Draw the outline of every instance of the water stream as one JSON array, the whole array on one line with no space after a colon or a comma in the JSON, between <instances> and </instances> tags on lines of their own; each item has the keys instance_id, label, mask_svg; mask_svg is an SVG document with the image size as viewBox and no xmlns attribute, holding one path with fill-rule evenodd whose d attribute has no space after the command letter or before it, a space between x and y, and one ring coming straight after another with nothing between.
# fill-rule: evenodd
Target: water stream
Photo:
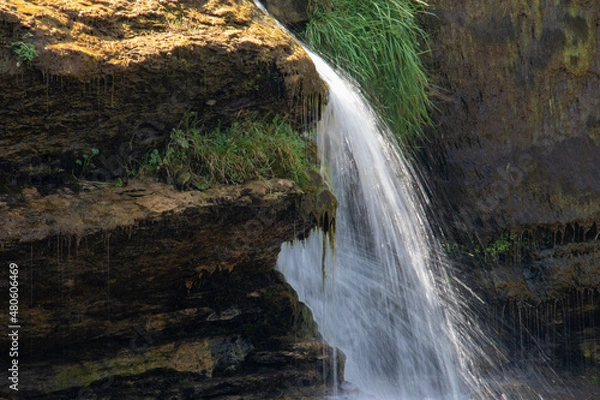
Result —
<instances>
[{"instance_id":1,"label":"water stream","mask_svg":"<svg viewBox=\"0 0 600 400\"><path fill-rule=\"evenodd\" d=\"M352 82L344 78L319 57L311 54L318 71L329 87L329 100L316 130L316 136L324 173L328 178L339 203L334 251L326 251L320 231L314 232L307 240L284 246L279 256L277 267L312 311L325 342L341 350L346 356L345 379L353 384L366 396L382 399L463 399L479 385L470 370L473 354L480 353L463 312L452 291L443 256L437 250L422 207L419 185L388 131ZM325 249L325 264L322 259Z\"/></svg>"},{"instance_id":2,"label":"water stream","mask_svg":"<svg viewBox=\"0 0 600 400\"><path fill-rule=\"evenodd\" d=\"M413 170L402 154L392 134L366 100L355 82L330 66L322 58L305 47L321 77L328 85L329 97L315 131L322 167L322 175L326 177L338 201L334 249L320 230L316 230L305 240L283 245L278 258L277 268L312 311L324 341L345 355L344 379L356 389L342 393L343 398L393 400L542 399L533 389L523 394L513 391L507 396L502 386L513 381L507 371L500 372L497 362L503 355L480 329L468 303L483 301L456 277L426 218L427 199ZM338 395L337 376L333 376L334 394ZM255 4L268 15L266 8L256 0ZM522 371L517 371L515 376L523 376Z\"/></svg>"}]
</instances>

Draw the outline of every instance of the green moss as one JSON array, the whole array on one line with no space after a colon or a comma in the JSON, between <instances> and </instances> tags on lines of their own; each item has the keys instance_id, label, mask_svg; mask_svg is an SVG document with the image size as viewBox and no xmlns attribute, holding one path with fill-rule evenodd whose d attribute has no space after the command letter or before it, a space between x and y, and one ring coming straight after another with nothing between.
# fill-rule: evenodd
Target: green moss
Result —
<instances>
[{"instance_id":1,"label":"green moss","mask_svg":"<svg viewBox=\"0 0 600 400\"><path fill-rule=\"evenodd\" d=\"M323 289L324 289L327 276L326 275L326 268L327 250L330 249L335 255L335 221L337 205L337 200L331 191L322 189L317 195L317 199L313 214L317 222L317 226L323 231L323 240L322 247L323 249L321 262L322 272L322 279Z\"/></svg>"},{"instance_id":2,"label":"green moss","mask_svg":"<svg viewBox=\"0 0 600 400\"><path fill-rule=\"evenodd\" d=\"M569 21L572 22L565 27L565 32L566 42L563 53L564 66L573 73L577 74L585 72L590 69L594 57L597 53L595 46L595 34L591 31L589 23L582 17L576 17Z\"/></svg>"},{"instance_id":3,"label":"green moss","mask_svg":"<svg viewBox=\"0 0 600 400\"><path fill-rule=\"evenodd\" d=\"M511 232L502 232L496 239L485 243L481 243L477 241L465 242L461 243L455 242L450 242L443 244L448 255L457 260L467 261L479 266L488 266L497 264L499 262L509 262L517 264L524 260L530 258L530 253L536 248L536 244L528 237Z\"/></svg>"},{"instance_id":4,"label":"green moss","mask_svg":"<svg viewBox=\"0 0 600 400\"><path fill-rule=\"evenodd\" d=\"M600 146L600 128L596 128L594 129L590 129L588 130L587 135L596 147Z\"/></svg>"},{"instance_id":5,"label":"green moss","mask_svg":"<svg viewBox=\"0 0 600 400\"><path fill-rule=\"evenodd\" d=\"M591 67L597 54L595 29L596 25L593 16L592 8L577 2L569 2L566 6L563 17L563 28L566 40L563 52L563 61L566 68L571 72L577 74L587 72Z\"/></svg>"},{"instance_id":6,"label":"green moss","mask_svg":"<svg viewBox=\"0 0 600 400\"><path fill-rule=\"evenodd\" d=\"M559 192L555 192L550 198L550 203L553 209L559 210L563 213L573 214L575 218L584 220L594 215L600 215L600 204L594 199L579 199L570 195Z\"/></svg>"},{"instance_id":7,"label":"green moss","mask_svg":"<svg viewBox=\"0 0 600 400\"><path fill-rule=\"evenodd\" d=\"M334 235L335 233L335 220L337 205L337 200L331 191L321 187L319 192L317 194L317 200L313 211L313 215L317 222L318 226L322 229L325 234Z\"/></svg>"},{"instance_id":8,"label":"green moss","mask_svg":"<svg viewBox=\"0 0 600 400\"><path fill-rule=\"evenodd\" d=\"M108 377L107 373L101 374L95 366L85 362L84 364L59 367L54 379L54 383L55 387L51 390L58 390L73 386L87 386L100 379Z\"/></svg>"},{"instance_id":9,"label":"green moss","mask_svg":"<svg viewBox=\"0 0 600 400\"><path fill-rule=\"evenodd\" d=\"M63 390L72 387L88 386L95 382L115 376L135 376L146 372L152 369L169 367L169 355L174 352L174 345L167 345L158 348L152 349L141 354L136 354L130 351L117 355L115 358L96 361L89 361L71 365L59 366L54 369L54 376L52 387L42 389L49 391Z\"/></svg>"},{"instance_id":10,"label":"green moss","mask_svg":"<svg viewBox=\"0 0 600 400\"><path fill-rule=\"evenodd\" d=\"M505 254L509 252L513 243L515 243L517 239L517 235L513 233L507 234L509 233L502 233L499 239L489 245L485 249L485 253L490 255L494 257Z\"/></svg>"}]
</instances>

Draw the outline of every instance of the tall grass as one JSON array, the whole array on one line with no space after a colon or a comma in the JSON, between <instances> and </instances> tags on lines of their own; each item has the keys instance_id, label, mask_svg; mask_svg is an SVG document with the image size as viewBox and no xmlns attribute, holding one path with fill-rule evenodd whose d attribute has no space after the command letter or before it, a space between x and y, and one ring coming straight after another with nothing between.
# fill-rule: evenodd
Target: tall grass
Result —
<instances>
[{"instance_id":1,"label":"tall grass","mask_svg":"<svg viewBox=\"0 0 600 400\"><path fill-rule=\"evenodd\" d=\"M411 145L423 132L423 125L429 123L428 109L431 105L427 95L427 78L420 57L426 50L426 35L418 24L417 15L424 10L425 4L418 0L311 0L310 7L311 16L305 35L309 44L347 72L361 85L366 95L382 114L402 145Z\"/></svg>"},{"instance_id":2,"label":"tall grass","mask_svg":"<svg viewBox=\"0 0 600 400\"><path fill-rule=\"evenodd\" d=\"M309 181L307 172L316 164L316 154L313 143L294 130L284 117L279 116L269 119L254 118L235 122L227 128L218 127L211 130L205 130L201 124L196 121L194 115L187 115L178 128L172 130L169 143L165 152L161 154L156 150L150 154L146 163L149 171L161 174L181 188L190 188L205 189L215 184L237 184L259 179L286 178L294 180L302 186Z\"/></svg>"}]
</instances>

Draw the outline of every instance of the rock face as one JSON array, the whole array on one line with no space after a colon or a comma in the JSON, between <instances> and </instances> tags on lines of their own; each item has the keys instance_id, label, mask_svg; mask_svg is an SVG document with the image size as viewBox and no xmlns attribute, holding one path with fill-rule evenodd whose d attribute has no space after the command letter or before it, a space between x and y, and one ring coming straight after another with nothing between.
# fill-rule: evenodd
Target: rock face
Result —
<instances>
[{"instance_id":1,"label":"rock face","mask_svg":"<svg viewBox=\"0 0 600 400\"><path fill-rule=\"evenodd\" d=\"M268 10L270 14L274 16L278 21L285 25L293 28L300 27L308 22L309 16L308 17L309 0L264 0L262 2Z\"/></svg>"},{"instance_id":2,"label":"rock face","mask_svg":"<svg viewBox=\"0 0 600 400\"><path fill-rule=\"evenodd\" d=\"M91 394L129 398L161 398L171 396L201 398L234 395L278 395L307 388L313 392L332 381L331 349L318 342L318 333L309 310L297 300L296 294L273 269L282 242L306 235L316 221L311 210L321 207L317 194L304 194L291 181L277 180L220 188L204 192L180 192L159 183L132 182L127 188L88 185L77 194L65 189L53 195L41 196L35 188L24 189L18 201L4 208L2 215L2 263L17 263L20 299L18 317L21 323L19 359L20 375L19 395L53 398L88 398ZM10 347L7 337L0 340L3 347Z\"/></svg>"},{"instance_id":3,"label":"rock face","mask_svg":"<svg viewBox=\"0 0 600 400\"><path fill-rule=\"evenodd\" d=\"M426 30L431 34L433 82L439 89L434 118L437 125L422 156L448 225L449 246L475 256L461 258L479 274L480 289L502 309L507 304L527 305L532 314L519 329L533 331L544 344L555 349L550 355L562 363L597 363L597 352L584 343L598 334L591 322L600 315L594 300L598 294L600 270L600 168L600 53L600 3L596 1L505 1L486 4L477 1L431 0L433 15L424 19ZM510 318L524 315L516 310Z\"/></svg>"},{"instance_id":4,"label":"rock face","mask_svg":"<svg viewBox=\"0 0 600 400\"><path fill-rule=\"evenodd\" d=\"M306 236L321 221L334 220L335 199L317 175L305 192L293 182L281 179L214 188L204 192L180 192L165 184L127 177L149 150L165 148L171 130L192 110L208 126L255 114L282 114L298 127L307 122L325 89L308 57L295 41L248 1L217 0L78 1L13 1L0 4L0 140L0 260L3 265L18 264L19 309L12 324L19 324L19 393L2 384L0 397L61 399L132 398L305 398L326 393L336 376L343 380L342 372L333 372L332 349L321 343L309 309L299 302L294 291L273 268L282 243ZM77 167L94 155L93 169L84 175ZM0 285L6 293L10 284L7 273L0 278ZM0 346L7 350L13 340L3 333ZM334 363L343 371L343 355ZM0 303L8 311L8 295Z\"/></svg>"},{"instance_id":5,"label":"rock face","mask_svg":"<svg viewBox=\"0 0 600 400\"><path fill-rule=\"evenodd\" d=\"M318 77L313 64L299 45L249 1L214 0L206 1L185 0L175 1L150 0L139 2L112 1L100 3L81 1L58 1L42 2L17 0L0 4L0 37L5 45L0 48L0 121L3 151L0 157L0 180L9 184L60 184L73 170L74 162L94 149L101 151L96 160L99 166L91 178L106 180L126 174L149 150L165 147L170 130L179 124L186 113L193 111L208 126L257 113L286 114L296 126L300 126L324 92L324 85ZM32 45L38 55L29 61L16 53Z\"/></svg>"}]
</instances>

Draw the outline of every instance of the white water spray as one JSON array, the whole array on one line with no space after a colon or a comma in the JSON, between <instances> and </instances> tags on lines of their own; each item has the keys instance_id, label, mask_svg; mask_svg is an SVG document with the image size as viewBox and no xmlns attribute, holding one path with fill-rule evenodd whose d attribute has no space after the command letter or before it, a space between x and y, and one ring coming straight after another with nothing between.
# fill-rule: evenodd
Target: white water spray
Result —
<instances>
[{"instance_id":1,"label":"white water spray","mask_svg":"<svg viewBox=\"0 0 600 400\"><path fill-rule=\"evenodd\" d=\"M314 232L306 241L284 246L279 256L278 268L312 311L325 342L341 350L346 356L345 379L355 385L366 395L381 399L460 399L473 389L473 379L466 367L468 360L455 323L461 314L447 285L438 252L432 249L433 240L418 197L419 188L410 169L397 148L394 140L365 100L356 86L342 78L319 57L311 54L318 71L329 87L329 101L317 128L317 140L325 175L329 178L338 202L335 253L327 252L324 273L322 267L323 241L320 233Z\"/></svg>"}]
</instances>

